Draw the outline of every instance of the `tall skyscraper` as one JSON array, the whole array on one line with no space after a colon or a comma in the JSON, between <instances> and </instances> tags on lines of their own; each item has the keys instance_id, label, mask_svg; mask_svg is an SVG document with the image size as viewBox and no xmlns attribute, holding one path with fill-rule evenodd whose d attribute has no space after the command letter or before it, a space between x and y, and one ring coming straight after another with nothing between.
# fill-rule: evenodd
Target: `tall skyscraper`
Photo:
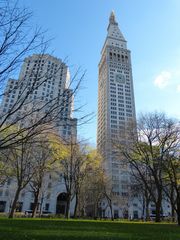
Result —
<instances>
[{"instance_id":1,"label":"tall skyscraper","mask_svg":"<svg viewBox=\"0 0 180 240\"><path fill-rule=\"evenodd\" d=\"M14 113L12 117L15 118L23 115L23 112L27 112L29 107L29 109L35 109L36 116L30 112L29 116L32 118L37 117L38 109L41 105L40 117L42 118L43 114L45 115L49 109L53 109L52 112L52 120L54 115L58 115L51 122L52 125L54 125L62 138L66 139L73 134L76 137L77 120L72 117L73 103L73 91L69 88L70 80L70 75L69 71L68 66L59 59L55 57L45 54L43 55L35 54L31 56L26 58L22 66L18 80L14 79L9 79L7 83L3 100L0 106L0 114L2 117L7 115L9 111L14 112L18 105L23 105L18 111ZM28 119L26 116L26 124L28 124ZM24 118L21 119L24 125ZM27 95L27 99L24 101L26 95ZM29 94L26 93L29 91ZM12 118L9 120L12 121ZM55 113L59 113L59 115Z\"/></svg>"},{"instance_id":2,"label":"tall skyscraper","mask_svg":"<svg viewBox=\"0 0 180 240\"><path fill-rule=\"evenodd\" d=\"M107 36L101 52L101 59L99 65L98 95L98 118L97 141L97 146L104 159L104 166L107 173L112 180L112 187L114 194L128 199L128 167L117 153L116 149L113 144L117 141L122 144L126 144L126 128L129 121L135 121L135 108L133 82L131 60L131 52L127 48L127 42L124 37L119 28L117 21L116 21L114 12L112 12L109 19L109 24L107 30Z\"/></svg>"}]
</instances>

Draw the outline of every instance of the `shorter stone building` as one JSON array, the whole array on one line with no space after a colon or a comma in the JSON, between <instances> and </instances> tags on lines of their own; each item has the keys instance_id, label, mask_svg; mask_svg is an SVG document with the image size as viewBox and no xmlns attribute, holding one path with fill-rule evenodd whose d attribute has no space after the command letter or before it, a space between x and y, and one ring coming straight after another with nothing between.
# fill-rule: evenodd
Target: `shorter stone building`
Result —
<instances>
[{"instance_id":1,"label":"shorter stone building","mask_svg":"<svg viewBox=\"0 0 180 240\"><path fill-rule=\"evenodd\" d=\"M19 126L29 125L29 122L36 118L44 116L50 108L52 112L48 117L51 118L51 123L52 127L61 138L66 141L72 138L72 136L75 141L77 133L77 119L73 118L72 114L73 112L73 102L74 100L73 91L70 87L70 75L68 67L62 60L47 54L41 55L35 54L25 59L21 69L20 74L18 79L8 79L0 107L0 118L2 122L10 112L14 112L15 106L19 109L10 115L12 116L7 118L6 122L16 121ZM56 214L64 214L66 207L66 191L62 176L60 172L53 172L46 175L40 195L39 202L39 212L47 212ZM13 178L9 178L4 184L0 186L0 212L8 212L10 211L16 188L16 183ZM16 211L21 212L31 212L33 205L33 195L29 185L23 190L22 190L19 197ZM26 118L22 118L22 121L17 119L29 112L32 112ZM19 108L18 107L23 101L23 105ZM23 97L27 95L27 98ZM33 113L32 109L35 109Z\"/></svg>"},{"instance_id":2,"label":"shorter stone building","mask_svg":"<svg viewBox=\"0 0 180 240\"><path fill-rule=\"evenodd\" d=\"M47 174L43 182L43 186L42 186L39 198L38 208L37 215L38 213L45 214L54 214L63 215L65 214L66 206L66 190L64 182L61 173L57 172L53 172ZM16 182L12 179L8 179L4 185L0 187L0 212L2 212L9 213L11 209L12 201L14 197L16 186ZM28 185L26 188L21 191L20 196L17 203L16 212L24 214L28 214L32 212L34 200L34 195L30 186ZM73 215L74 205L74 201L72 201L70 211L70 215L72 216Z\"/></svg>"}]
</instances>

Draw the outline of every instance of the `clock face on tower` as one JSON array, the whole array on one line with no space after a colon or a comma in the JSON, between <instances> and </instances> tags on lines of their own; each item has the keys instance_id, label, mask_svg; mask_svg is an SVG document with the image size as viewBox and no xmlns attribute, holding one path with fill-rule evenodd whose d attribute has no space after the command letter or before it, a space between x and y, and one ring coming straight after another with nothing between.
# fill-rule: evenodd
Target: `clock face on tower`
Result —
<instances>
[{"instance_id":1,"label":"clock face on tower","mask_svg":"<svg viewBox=\"0 0 180 240\"><path fill-rule=\"evenodd\" d=\"M125 76L122 74L117 74L115 80L116 78L116 82L121 84L125 84Z\"/></svg>"}]
</instances>

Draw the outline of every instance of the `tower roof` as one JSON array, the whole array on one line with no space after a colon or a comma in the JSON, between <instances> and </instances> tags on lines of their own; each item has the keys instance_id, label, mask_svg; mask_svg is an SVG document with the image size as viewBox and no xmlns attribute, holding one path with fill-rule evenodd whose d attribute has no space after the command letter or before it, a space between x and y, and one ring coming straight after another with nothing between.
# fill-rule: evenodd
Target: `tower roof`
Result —
<instances>
[{"instance_id":1,"label":"tower roof","mask_svg":"<svg viewBox=\"0 0 180 240\"><path fill-rule=\"evenodd\" d=\"M120 40L122 41L126 41L122 33L119 28L118 23L116 21L114 10L113 12L112 10L109 18L109 22L108 29L107 28L108 33L107 37L115 38Z\"/></svg>"},{"instance_id":2,"label":"tower roof","mask_svg":"<svg viewBox=\"0 0 180 240\"><path fill-rule=\"evenodd\" d=\"M126 49L127 48L126 43L126 41L122 33L119 28L118 23L116 20L114 11L112 11L109 18L109 24L107 30L107 35L102 51L104 50L107 45L110 46L118 47Z\"/></svg>"}]
</instances>

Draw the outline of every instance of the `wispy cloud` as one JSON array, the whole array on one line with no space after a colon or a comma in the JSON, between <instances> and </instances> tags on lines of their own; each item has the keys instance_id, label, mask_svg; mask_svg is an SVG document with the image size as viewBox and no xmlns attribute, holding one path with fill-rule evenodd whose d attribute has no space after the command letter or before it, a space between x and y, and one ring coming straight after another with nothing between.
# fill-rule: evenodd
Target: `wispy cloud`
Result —
<instances>
[{"instance_id":1,"label":"wispy cloud","mask_svg":"<svg viewBox=\"0 0 180 240\"><path fill-rule=\"evenodd\" d=\"M162 71L154 80L154 85L159 88L162 89L168 86L170 83L172 77L172 73L168 71Z\"/></svg>"},{"instance_id":2,"label":"wispy cloud","mask_svg":"<svg viewBox=\"0 0 180 240\"><path fill-rule=\"evenodd\" d=\"M177 86L177 92L180 93L180 84L178 85Z\"/></svg>"},{"instance_id":3,"label":"wispy cloud","mask_svg":"<svg viewBox=\"0 0 180 240\"><path fill-rule=\"evenodd\" d=\"M160 89L163 89L170 85L171 89L172 90L180 93L180 86L179 82L180 78L180 70L178 69L179 65L178 66L178 67L174 69L161 71L154 79L153 84Z\"/></svg>"}]
</instances>

